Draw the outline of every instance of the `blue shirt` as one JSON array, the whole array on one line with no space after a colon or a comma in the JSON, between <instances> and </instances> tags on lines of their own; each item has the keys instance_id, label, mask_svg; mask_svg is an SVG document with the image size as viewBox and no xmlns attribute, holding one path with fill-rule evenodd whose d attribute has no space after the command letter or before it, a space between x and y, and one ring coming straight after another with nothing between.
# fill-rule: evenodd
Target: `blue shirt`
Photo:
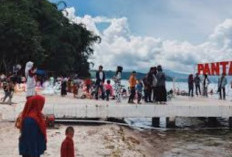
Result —
<instances>
[{"instance_id":1,"label":"blue shirt","mask_svg":"<svg viewBox=\"0 0 232 157\"><path fill-rule=\"evenodd\" d=\"M29 156L38 157L43 154L46 149L46 142L45 138L36 122L33 118L29 118L29 117L24 119L22 127L21 136L19 139L19 151L20 155L25 155Z\"/></svg>"},{"instance_id":2,"label":"blue shirt","mask_svg":"<svg viewBox=\"0 0 232 157\"><path fill-rule=\"evenodd\" d=\"M143 84L141 83L140 83L136 85L136 90L140 93L142 93L143 88Z\"/></svg>"}]
</instances>

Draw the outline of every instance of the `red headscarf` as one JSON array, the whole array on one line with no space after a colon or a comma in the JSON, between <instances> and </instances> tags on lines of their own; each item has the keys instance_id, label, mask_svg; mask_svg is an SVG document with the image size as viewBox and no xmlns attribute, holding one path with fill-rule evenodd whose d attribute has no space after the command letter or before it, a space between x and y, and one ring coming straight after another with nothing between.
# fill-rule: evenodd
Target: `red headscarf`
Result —
<instances>
[{"instance_id":1,"label":"red headscarf","mask_svg":"<svg viewBox=\"0 0 232 157\"><path fill-rule=\"evenodd\" d=\"M22 124L24 120L27 117L33 118L36 122L45 138L46 139L47 139L46 132L46 124L42 114L42 110L44 106L45 100L45 98L43 96L37 95L29 98L28 99L24 107L24 109L22 113Z\"/></svg>"}]
</instances>

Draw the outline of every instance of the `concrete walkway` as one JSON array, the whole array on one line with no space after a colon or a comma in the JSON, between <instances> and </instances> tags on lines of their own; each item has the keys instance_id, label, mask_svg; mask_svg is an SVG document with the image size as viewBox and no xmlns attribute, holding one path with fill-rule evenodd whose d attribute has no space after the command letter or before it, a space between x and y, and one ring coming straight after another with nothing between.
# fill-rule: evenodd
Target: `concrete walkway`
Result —
<instances>
[{"instance_id":1,"label":"concrete walkway","mask_svg":"<svg viewBox=\"0 0 232 157\"><path fill-rule=\"evenodd\" d=\"M223 101L214 99L202 98L176 97L170 101L166 105L156 104L139 104L141 105L133 104L128 104L125 102L118 104L114 101L106 102L107 101L85 100L76 100L76 102L71 102L67 103L59 101L53 102L49 102L45 107L44 111L48 114L54 114L58 118L105 118L109 117L122 118L141 118L164 117L232 117L232 102L228 101Z\"/></svg>"},{"instance_id":2,"label":"concrete walkway","mask_svg":"<svg viewBox=\"0 0 232 157\"><path fill-rule=\"evenodd\" d=\"M105 118L109 117L120 118L141 118L164 117L232 117L232 101L226 101L209 98L199 97L195 97L193 98L189 97L177 96L170 101L168 101L166 105L156 104L152 103L146 104L144 103L139 105L137 104L130 104L126 103L126 100L119 104L112 100L108 102L100 100L76 99L72 98L71 96L67 97L53 96L46 96L46 102L44 110L44 114L54 114L56 118ZM25 98L23 93L14 95L13 101L18 103L12 106L6 105L1 105L0 109L3 119L10 120L14 120L23 109L25 102Z\"/></svg>"}]
</instances>

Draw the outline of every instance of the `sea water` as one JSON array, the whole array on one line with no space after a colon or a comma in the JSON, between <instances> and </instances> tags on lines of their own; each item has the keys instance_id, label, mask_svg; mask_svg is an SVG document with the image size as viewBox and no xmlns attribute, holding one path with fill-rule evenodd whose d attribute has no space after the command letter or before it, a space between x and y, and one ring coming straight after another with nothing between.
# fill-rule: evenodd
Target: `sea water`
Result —
<instances>
[{"instance_id":1,"label":"sea water","mask_svg":"<svg viewBox=\"0 0 232 157\"><path fill-rule=\"evenodd\" d=\"M190 118L176 117L176 127L170 129L166 127L166 122L165 117L160 117L160 128L151 128L151 118L130 118L124 119L131 127L140 131L140 133L145 139L148 143L152 144L155 150L159 150L160 154L157 156L168 157L232 157L232 133L228 126L228 119L224 118L217 118L218 122L218 126L214 127L208 127L206 118L198 119L200 118ZM174 89L182 91L188 92L188 84L185 82L166 82L166 87L167 91ZM213 90L213 95L209 95L210 98L215 99L219 97L217 92L218 86L216 83L211 83L208 88L208 92L209 91ZM226 87L227 99L228 103L232 103L232 89L229 83ZM128 87L128 81L123 79L122 84ZM154 151L154 157L156 156L155 153Z\"/></svg>"},{"instance_id":2,"label":"sea water","mask_svg":"<svg viewBox=\"0 0 232 157\"><path fill-rule=\"evenodd\" d=\"M177 117L176 120L176 126L179 128L190 128L188 127L195 128L204 128L208 127L206 125L207 121L206 119L190 118ZM134 127L147 129L151 128L151 118L126 118L125 121L130 125ZM182 91L188 93L188 83L184 82L172 82L166 81L166 90L168 91L173 90L177 90ZM213 92L213 94L209 94L209 98L213 99L217 99L219 98L219 94L217 93L218 87L217 83L210 83L208 87L208 92L212 90ZM228 79L228 83L226 87L226 95L227 95L226 99L231 102L232 98L232 89L230 83L230 81L232 80ZM220 125L220 127L228 127L228 120L223 118L218 118ZM161 117L160 120L160 128L166 129L166 117ZM127 89L129 86L128 80L122 80L121 83L124 88Z\"/></svg>"},{"instance_id":3,"label":"sea water","mask_svg":"<svg viewBox=\"0 0 232 157\"><path fill-rule=\"evenodd\" d=\"M166 90L168 91L172 90L176 90L183 91L188 93L188 83L184 82L174 82L166 81ZM218 98L218 96L219 96L217 92L218 88L218 84L216 83L210 83L208 87L208 92L213 91L213 93L211 96L209 93L209 97L212 98ZM232 100L232 90L230 82L232 81L232 78L228 79L228 82L226 86L226 92L227 98L228 100ZM121 81L122 87L123 85L125 89L128 89L129 85L128 80L123 80ZM195 88L194 91L195 93Z\"/></svg>"}]
</instances>

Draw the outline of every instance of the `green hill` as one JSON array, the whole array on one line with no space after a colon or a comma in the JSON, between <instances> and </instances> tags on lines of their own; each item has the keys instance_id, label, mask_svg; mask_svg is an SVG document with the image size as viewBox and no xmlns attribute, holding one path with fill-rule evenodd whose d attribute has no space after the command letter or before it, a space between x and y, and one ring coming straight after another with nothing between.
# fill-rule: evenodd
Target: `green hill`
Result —
<instances>
[{"instance_id":1,"label":"green hill","mask_svg":"<svg viewBox=\"0 0 232 157\"><path fill-rule=\"evenodd\" d=\"M105 71L106 77L108 79L114 78L113 77L115 74L115 72L113 71ZM123 72L122 75L122 79L125 80L129 79L131 72ZM136 74L137 79L142 79L144 78L146 74L138 72ZM96 70L92 70L90 71L91 75L91 78L95 78ZM166 75L166 80L168 81L172 81L172 78Z\"/></svg>"}]
</instances>

